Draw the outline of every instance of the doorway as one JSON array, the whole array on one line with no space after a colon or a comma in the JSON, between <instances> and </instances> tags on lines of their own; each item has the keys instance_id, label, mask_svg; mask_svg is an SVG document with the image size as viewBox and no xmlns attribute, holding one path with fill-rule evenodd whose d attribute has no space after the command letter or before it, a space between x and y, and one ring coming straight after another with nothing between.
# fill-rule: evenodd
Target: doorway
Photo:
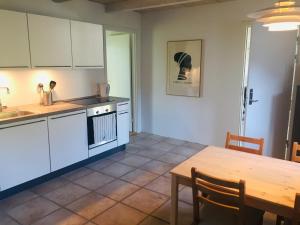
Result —
<instances>
[{"instance_id":1,"label":"doorway","mask_svg":"<svg viewBox=\"0 0 300 225\"><path fill-rule=\"evenodd\" d=\"M114 30L106 30L105 34L106 36L106 68L107 80L110 85L110 95L112 96L126 98L130 99L130 105L131 103L130 112L131 118L129 128L130 126L130 132L134 132L135 123L134 118L135 113L134 112L134 95L133 90L134 84L133 80L134 76L133 74L134 72L133 68L134 62L133 54L134 38L134 33L116 31Z\"/></svg>"},{"instance_id":2,"label":"doorway","mask_svg":"<svg viewBox=\"0 0 300 225\"><path fill-rule=\"evenodd\" d=\"M255 24L247 28L247 36L245 56L244 76L242 94L241 118L240 135L245 136L261 138L265 138L264 154L270 156L278 158L285 158L287 141L287 133L289 122L290 101L293 84L293 75L295 51L297 34L297 31L281 32L270 32L259 24Z\"/></svg>"}]
</instances>

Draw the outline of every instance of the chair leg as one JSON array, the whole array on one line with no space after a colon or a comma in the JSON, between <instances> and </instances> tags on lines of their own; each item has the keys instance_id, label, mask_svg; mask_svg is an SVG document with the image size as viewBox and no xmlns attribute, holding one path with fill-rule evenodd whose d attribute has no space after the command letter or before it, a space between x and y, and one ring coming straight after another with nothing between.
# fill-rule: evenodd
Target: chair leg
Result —
<instances>
[{"instance_id":1,"label":"chair leg","mask_svg":"<svg viewBox=\"0 0 300 225\"><path fill-rule=\"evenodd\" d=\"M263 225L264 219L264 215L262 215L261 217L260 215L259 224L259 225Z\"/></svg>"},{"instance_id":2,"label":"chair leg","mask_svg":"<svg viewBox=\"0 0 300 225\"><path fill-rule=\"evenodd\" d=\"M194 225L198 225L200 221L200 209L199 204L198 202L194 202L193 207L193 215L194 219L193 223Z\"/></svg>"},{"instance_id":3,"label":"chair leg","mask_svg":"<svg viewBox=\"0 0 300 225\"><path fill-rule=\"evenodd\" d=\"M245 225L244 222L244 216L243 215L239 215L237 218L237 225Z\"/></svg>"},{"instance_id":4,"label":"chair leg","mask_svg":"<svg viewBox=\"0 0 300 225\"><path fill-rule=\"evenodd\" d=\"M284 221L284 217L280 216L277 216L276 223L276 225L281 225L282 221Z\"/></svg>"}]
</instances>

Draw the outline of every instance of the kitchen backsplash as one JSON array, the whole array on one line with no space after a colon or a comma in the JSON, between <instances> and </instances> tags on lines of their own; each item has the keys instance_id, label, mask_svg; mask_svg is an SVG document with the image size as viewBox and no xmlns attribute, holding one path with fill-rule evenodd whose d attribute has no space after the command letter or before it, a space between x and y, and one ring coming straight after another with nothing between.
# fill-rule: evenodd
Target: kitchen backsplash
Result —
<instances>
[{"instance_id":1,"label":"kitchen backsplash","mask_svg":"<svg viewBox=\"0 0 300 225\"><path fill-rule=\"evenodd\" d=\"M45 90L48 90L50 80L54 80L58 83L55 88L53 96L54 100L63 100L73 98L95 95L97 92L97 83L105 82L106 78L104 69L82 69L78 70L66 69L41 69L25 70L0 70L0 87L2 86L9 87L10 91L8 96L5 91L1 91L1 93L3 104L9 107L27 104L32 104L39 103L40 97L39 93L37 91L37 87L38 83L43 83Z\"/></svg>"}]
</instances>

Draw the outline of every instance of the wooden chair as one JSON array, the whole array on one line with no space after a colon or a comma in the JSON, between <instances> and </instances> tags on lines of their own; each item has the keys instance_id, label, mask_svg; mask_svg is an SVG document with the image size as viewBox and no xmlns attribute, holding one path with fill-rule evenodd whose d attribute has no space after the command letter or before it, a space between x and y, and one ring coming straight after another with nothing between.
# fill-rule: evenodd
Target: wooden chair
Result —
<instances>
[{"instance_id":1,"label":"wooden chair","mask_svg":"<svg viewBox=\"0 0 300 225\"><path fill-rule=\"evenodd\" d=\"M300 154L299 156L300 150L300 144L299 146L298 142L294 142L293 144L292 153L292 157L291 161L300 163ZM295 205L295 209L299 208L299 214L300 212L300 196L299 196L300 194L299 193L296 197ZM285 220L284 217L280 216L277 216L277 218L276 225L279 225ZM298 198L298 203L297 201Z\"/></svg>"},{"instance_id":2,"label":"wooden chair","mask_svg":"<svg viewBox=\"0 0 300 225\"><path fill-rule=\"evenodd\" d=\"M292 221L292 225L298 225L300 221L300 194L296 194L294 209L294 211Z\"/></svg>"},{"instance_id":3,"label":"wooden chair","mask_svg":"<svg viewBox=\"0 0 300 225\"><path fill-rule=\"evenodd\" d=\"M246 137L242 136L234 135L229 132L227 132L226 142L225 144L225 148L233 150L235 150L250 153L254 154L261 155L263 154L264 140L263 138L258 139L256 138ZM256 148L245 147L232 144L232 141L248 143L258 145L258 146L257 150Z\"/></svg>"},{"instance_id":4,"label":"wooden chair","mask_svg":"<svg viewBox=\"0 0 300 225\"><path fill-rule=\"evenodd\" d=\"M298 142L294 142L293 144L292 153L292 160L293 162L297 162L300 163L300 144L299 146Z\"/></svg>"},{"instance_id":5,"label":"wooden chair","mask_svg":"<svg viewBox=\"0 0 300 225\"><path fill-rule=\"evenodd\" d=\"M196 170L196 168L192 168L191 172L192 178L193 203L194 225L199 224L200 220L200 203L204 204L208 204L225 209L232 212L237 216L238 220L237 225L244 225L244 213L245 205L244 207L245 191L245 182L243 181L237 182L219 179L202 173ZM202 193L206 193L200 195L199 190Z\"/></svg>"},{"instance_id":6,"label":"wooden chair","mask_svg":"<svg viewBox=\"0 0 300 225\"><path fill-rule=\"evenodd\" d=\"M294 211L292 221L292 225L299 225L300 223L300 194L296 194L295 202L294 207ZM277 218L276 225L280 225L285 220L284 217L280 216L277 216Z\"/></svg>"}]
</instances>

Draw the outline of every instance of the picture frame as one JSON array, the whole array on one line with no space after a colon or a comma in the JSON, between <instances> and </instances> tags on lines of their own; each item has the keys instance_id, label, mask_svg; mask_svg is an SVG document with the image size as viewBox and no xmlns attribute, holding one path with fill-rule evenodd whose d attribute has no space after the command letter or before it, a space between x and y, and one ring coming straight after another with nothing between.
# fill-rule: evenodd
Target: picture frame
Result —
<instances>
[{"instance_id":1,"label":"picture frame","mask_svg":"<svg viewBox=\"0 0 300 225\"><path fill-rule=\"evenodd\" d=\"M194 97L200 97L200 93L202 64L202 39L196 39L194 40L168 41L167 44L167 91L167 95L181 96Z\"/></svg>"}]
</instances>

